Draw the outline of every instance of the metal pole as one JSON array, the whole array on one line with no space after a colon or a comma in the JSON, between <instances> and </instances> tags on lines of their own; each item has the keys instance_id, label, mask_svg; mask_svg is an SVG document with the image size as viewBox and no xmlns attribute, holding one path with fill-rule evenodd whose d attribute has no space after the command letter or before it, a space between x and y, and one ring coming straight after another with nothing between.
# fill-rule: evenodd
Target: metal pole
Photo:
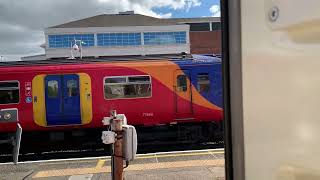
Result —
<instances>
[{"instance_id":1,"label":"metal pole","mask_svg":"<svg viewBox=\"0 0 320 180\"><path fill-rule=\"evenodd\" d=\"M114 164L112 169L114 170L113 175L114 180L123 180L123 163L122 144L122 130L123 120L121 119L116 119L116 111L111 111L111 116L115 117L114 118L112 122L112 127L114 132L117 134L115 143L114 144Z\"/></svg>"},{"instance_id":2,"label":"metal pole","mask_svg":"<svg viewBox=\"0 0 320 180\"><path fill-rule=\"evenodd\" d=\"M115 180L123 180L123 166L122 149L122 120L115 119L115 131L117 135L115 144L114 145L115 170Z\"/></svg>"}]
</instances>

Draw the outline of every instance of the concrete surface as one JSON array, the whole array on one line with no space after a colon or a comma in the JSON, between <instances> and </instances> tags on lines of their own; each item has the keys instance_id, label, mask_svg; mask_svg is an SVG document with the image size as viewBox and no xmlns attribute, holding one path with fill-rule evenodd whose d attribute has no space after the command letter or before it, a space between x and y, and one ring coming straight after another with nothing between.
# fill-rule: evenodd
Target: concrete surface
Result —
<instances>
[{"instance_id":1,"label":"concrete surface","mask_svg":"<svg viewBox=\"0 0 320 180\"><path fill-rule=\"evenodd\" d=\"M186 151L180 152L158 153L138 155L135 160L130 163L129 167L124 170L124 174L125 180L224 180L224 152L222 148L217 150ZM32 162L24 162L14 166L12 163L0 164L0 180L40 179L59 180L100 180L104 179L111 180L111 176L110 157L99 157L95 158L72 159Z\"/></svg>"}]
</instances>

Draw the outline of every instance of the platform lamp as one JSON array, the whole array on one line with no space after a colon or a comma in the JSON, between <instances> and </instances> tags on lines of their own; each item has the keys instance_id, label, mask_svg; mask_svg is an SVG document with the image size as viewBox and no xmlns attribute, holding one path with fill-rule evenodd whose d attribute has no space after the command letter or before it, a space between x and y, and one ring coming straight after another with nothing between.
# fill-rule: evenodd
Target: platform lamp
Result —
<instances>
[{"instance_id":1,"label":"platform lamp","mask_svg":"<svg viewBox=\"0 0 320 180\"><path fill-rule=\"evenodd\" d=\"M78 40L74 39L73 42L75 43L71 43L71 50L70 48L71 57L67 59L75 59L74 54L73 56L73 51L79 51L80 53L80 59L82 59L82 44L87 44L83 41L82 40ZM78 47L77 42L79 42L79 46Z\"/></svg>"}]
</instances>

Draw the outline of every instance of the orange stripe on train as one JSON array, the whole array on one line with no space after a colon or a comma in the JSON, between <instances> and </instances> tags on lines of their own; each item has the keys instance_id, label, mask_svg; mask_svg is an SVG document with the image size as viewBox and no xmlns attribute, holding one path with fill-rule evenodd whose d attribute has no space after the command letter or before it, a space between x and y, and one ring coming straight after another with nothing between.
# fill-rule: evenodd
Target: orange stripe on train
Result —
<instances>
[{"instance_id":1,"label":"orange stripe on train","mask_svg":"<svg viewBox=\"0 0 320 180\"><path fill-rule=\"evenodd\" d=\"M173 72L174 72L178 70L181 74L185 74L184 73L178 65L168 60L164 61L160 61L138 62L126 62L114 63L111 65L121 67L125 67L137 70L150 75L162 83L172 91L174 91L174 87L173 86L175 78L174 77ZM221 110L223 109L213 104L203 97L192 84L188 78L189 83L191 83L192 93L192 99L193 103L202 106L212 109L217 110ZM188 99L190 98L180 95L179 96L184 99ZM165 73L167 72L172 72L172 73Z\"/></svg>"}]
</instances>

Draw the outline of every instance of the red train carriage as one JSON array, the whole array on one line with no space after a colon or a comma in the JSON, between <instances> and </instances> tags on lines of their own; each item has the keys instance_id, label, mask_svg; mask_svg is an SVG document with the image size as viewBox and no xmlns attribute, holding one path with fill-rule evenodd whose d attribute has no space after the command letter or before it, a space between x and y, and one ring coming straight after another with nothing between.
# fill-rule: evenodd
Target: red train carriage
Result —
<instances>
[{"instance_id":1,"label":"red train carriage","mask_svg":"<svg viewBox=\"0 0 320 180\"><path fill-rule=\"evenodd\" d=\"M116 109L118 113L124 113L127 117L128 123L140 127L150 127L188 124L190 128L201 124L201 128L221 123L222 117L222 100L221 67L220 59L213 57L205 57L207 58L170 59L122 61L85 60L59 60L26 62L4 63L0 64L0 133L5 134L16 131L17 120L25 133L32 132L40 132L39 136L46 131L50 132L102 128L102 118L108 115L111 109Z\"/></svg>"}]
</instances>

